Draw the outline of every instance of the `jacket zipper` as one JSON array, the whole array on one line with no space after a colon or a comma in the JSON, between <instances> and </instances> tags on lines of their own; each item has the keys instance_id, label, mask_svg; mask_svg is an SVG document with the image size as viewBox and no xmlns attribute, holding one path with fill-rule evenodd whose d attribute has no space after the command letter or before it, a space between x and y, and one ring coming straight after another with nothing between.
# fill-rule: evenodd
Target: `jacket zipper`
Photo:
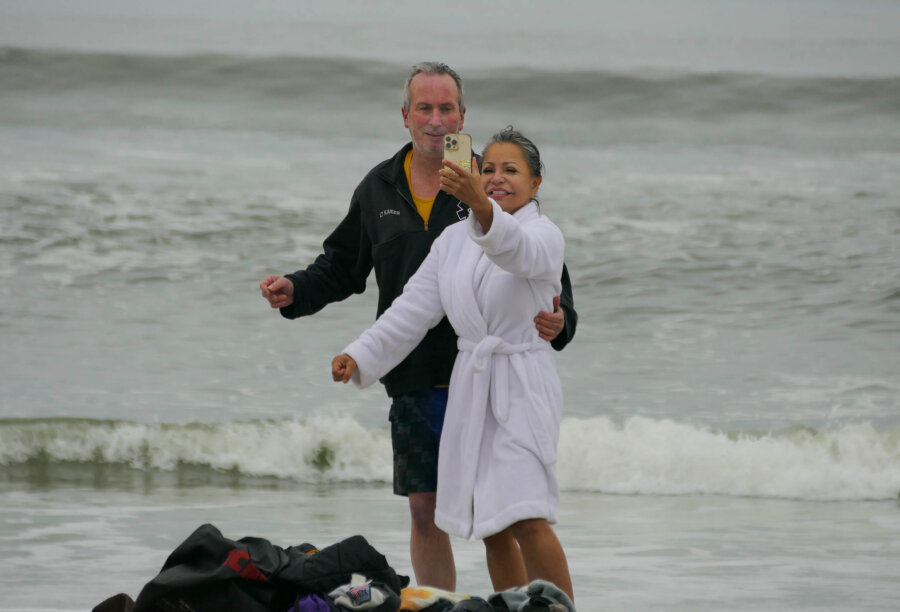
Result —
<instances>
[{"instance_id":1,"label":"jacket zipper","mask_svg":"<svg viewBox=\"0 0 900 612\"><path fill-rule=\"evenodd\" d=\"M408 200L398 187L395 186L395 189L400 196L413 210L417 217L422 219L424 230L427 231L428 229L428 222L421 218L418 210L414 204ZM433 206L432 211L433 213Z\"/></svg>"}]
</instances>

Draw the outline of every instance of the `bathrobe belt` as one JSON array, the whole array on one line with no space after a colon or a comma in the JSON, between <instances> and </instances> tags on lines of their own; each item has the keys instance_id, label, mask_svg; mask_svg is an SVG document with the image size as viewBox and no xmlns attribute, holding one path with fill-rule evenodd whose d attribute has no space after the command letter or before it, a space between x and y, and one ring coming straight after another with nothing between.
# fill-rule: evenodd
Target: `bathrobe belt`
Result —
<instances>
[{"instance_id":1,"label":"bathrobe belt","mask_svg":"<svg viewBox=\"0 0 900 612\"><path fill-rule=\"evenodd\" d=\"M489 397L494 416L498 422L505 423L509 416L509 367L511 362L520 382L527 387L528 377L524 369L522 360L509 361L511 359L493 360L495 354L507 355L549 349L549 343L536 340L531 342L512 344L496 336L488 335L477 342L459 336L457 345L459 350L472 353L470 365L473 376L474 393L485 401ZM524 388L525 396L529 396L528 390Z\"/></svg>"}]
</instances>

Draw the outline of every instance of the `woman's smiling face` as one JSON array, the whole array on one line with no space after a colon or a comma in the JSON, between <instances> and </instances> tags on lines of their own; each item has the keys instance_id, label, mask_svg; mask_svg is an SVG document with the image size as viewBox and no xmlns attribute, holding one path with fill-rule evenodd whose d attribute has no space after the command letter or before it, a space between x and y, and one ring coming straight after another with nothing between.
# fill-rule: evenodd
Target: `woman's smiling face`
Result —
<instances>
[{"instance_id":1,"label":"woman's smiling face","mask_svg":"<svg viewBox=\"0 0 900 612\"><path fill-rule=\"evenodd\" d=\"M481 167L482 185L486 194L497 202L505 212L512 214L533 199L542 180L538 175L534 177L519 145L509 142L495 142L488 147L484 154Z\"/></svg>"}]
</instances>

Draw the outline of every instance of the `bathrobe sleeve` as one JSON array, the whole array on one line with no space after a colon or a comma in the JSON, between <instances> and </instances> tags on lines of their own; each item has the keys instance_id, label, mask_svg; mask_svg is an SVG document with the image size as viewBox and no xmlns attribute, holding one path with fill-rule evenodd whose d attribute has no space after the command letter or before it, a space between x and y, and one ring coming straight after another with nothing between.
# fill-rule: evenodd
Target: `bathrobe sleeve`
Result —
<instances>
[{"instance_id":1,"label":"bathrobe sleeve","mask_svg":"<svg viewBox=\"0 0 900 612\"><path fill-rule=\"evenodd\" d=\"M539 215L534 202L526 205L535 209L526 211L521 209L513 215L504 212L492 198L493 220L489 231L485 233L473 214L468 216L467 223L467 230L471 239L481 246L487 256L499 267L515 275L531 279L551 281L558 285L561 277L565 247L565 243L561 230L547 218ZM523 220L516 219L519 215L523 215Z\"/></svg>"},{"instance_id":2,"label":"bathrobe sleeve","mask_svg":"<svg viewBox=\"0 0 900 612\"><path fill-rule=\"evenodd\" d=\"M407 282L402 292L372 326L360 335L358 339L343 350L356 361L358 368L353 375L353 383L362 388L369 386L385 375L404 359L423 339L427 331L439 323L445 315L440 296L438 273L439 263L438 251L442 242L440 237L416 272Z\"/></svg>"}]
</instances>

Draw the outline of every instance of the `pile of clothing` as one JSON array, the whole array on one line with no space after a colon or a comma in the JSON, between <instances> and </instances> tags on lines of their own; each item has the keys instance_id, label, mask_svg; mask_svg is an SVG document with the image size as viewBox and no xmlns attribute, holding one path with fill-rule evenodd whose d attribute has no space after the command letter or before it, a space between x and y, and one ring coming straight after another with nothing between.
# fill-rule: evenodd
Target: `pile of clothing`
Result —
<instances>
[{"instance_id":1,"label":"pile of clothing","mask_svg":"<svg viewBox=\"0 0 900 612\"><path fill-rule=\"evenodd\" d=\"M135 601L125 593L114 596L95 606L93 612L336 612L352 611L385 612L415 611L426 612L576 612L567 595L549 582L536 581L524 587L492 594L486 599L425 587L410 587L408 577L396 573L383 556L361 536L356 535L321 550L308 543L286 548L279 547L262 538L246 537L236 541L225 538L215 526L207 524L198 528L169 556L158 575L145 585Z\"/></svg>"}]
</instances>

